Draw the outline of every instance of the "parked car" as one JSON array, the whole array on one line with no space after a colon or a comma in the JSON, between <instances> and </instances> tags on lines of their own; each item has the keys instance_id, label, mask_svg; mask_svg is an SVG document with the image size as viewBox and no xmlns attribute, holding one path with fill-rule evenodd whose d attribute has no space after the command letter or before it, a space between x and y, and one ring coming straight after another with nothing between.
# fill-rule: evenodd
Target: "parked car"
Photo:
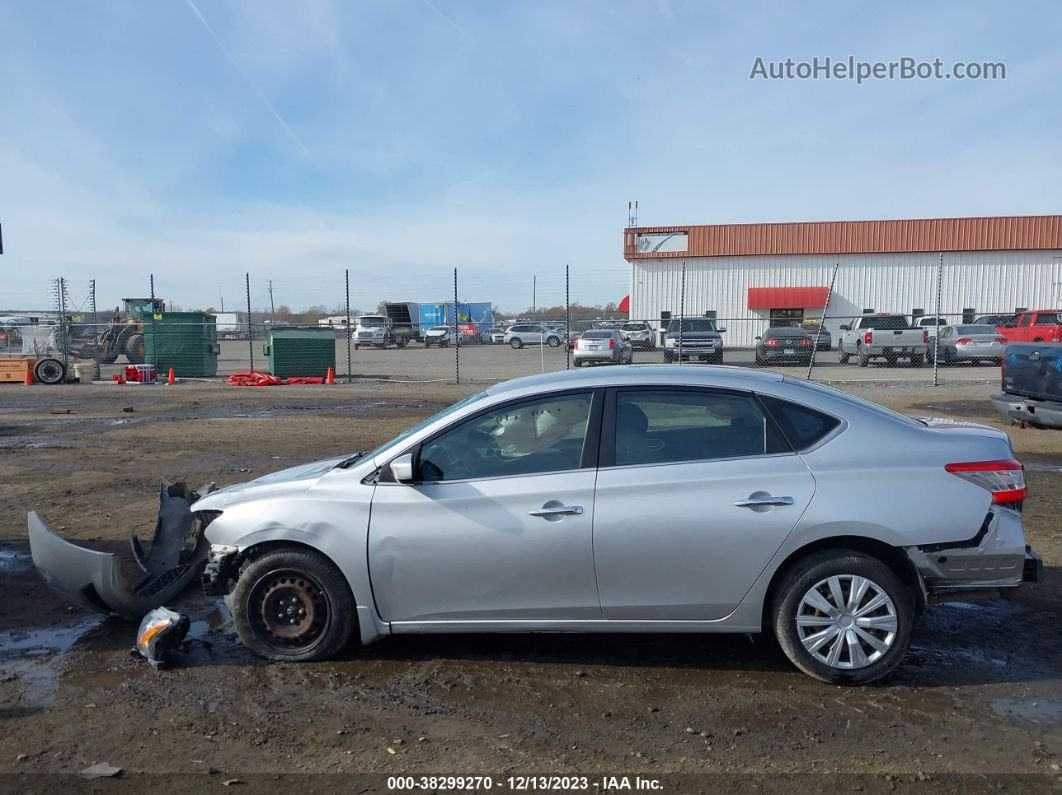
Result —
<instances>
[{"instance_id":1,"label":"parked car","mask_svg":"<svg viewBox=\"0 0 1062 795\"><path fill-rule=\"evenodd\" d=\"M817 323L804 323L800 327L809 333L813 340L817 340L816 351L828 351L832 350L832 338L831 334L827 328Z\"/></svg>"},{"instance_id":2,"label":"parked car","mask_svg":"<svg viewBox=\"0 0 1062 795\"><path fill-rule=\"evenodd\" d=\"M529 631L774 633L793 664L815 678L840 684L868 683L891 672L907 653L915 618L937 600L1007 590L1041 576L1042 562L1025 545L1020 507L1027 494L1023 471L1004 432L980 425L912 419L821 385L745 368L633 367L554 372L503 383L459 402L371 452L300 466L212 493L191 506L210 546L203 585L210 594L226 595L238 635L253 652L270 659L293 661L330 658L356 634L362 644L397 634Z\"/></svg>"},{"instance_id":3,"label":"parked car","mask_svg":"<svg viewBox=\"0 0 1062 795\"><path fill-rule=\"evenodd\" d=\"M973 324L978 325L991 325L999 329L1006 328L1010 328L1016 325L1016 315L1012 313L1008 314L996 314L984 315L977 317L973 320Z\"/></svg>"},{"instance_id":4,"label":"parked car","mask_svg":"<svg viewBox=\"0 0 1062 795\"><path fill-rule=\"evenodd\" d=\"M645 350L652 350L656 348L656 336L655 331L649 323L642 321L632 321L622 325L620 329L621 334L631 343L633 347Z\"/></svg>"},{"instance_id":5,"label":"parked car","mask_svg":"<svg viewBox=\"0 0 1062 795\"><path fill-rule=\"evenodd\" d=\"M1014 327L1000 329L1003 334L1009 342L1062 342L1062 309L1041 310L1024 311L1016 315Z\"/></svg>"},{"instance_id":6,"label":"parked car","mask_svg":"<svg viewBox=\"0 0 1062 795\"><path fill-rule=\"evenodd\" d=\"M455 337L453 328L449 326L441 325L439 326L433 326L424 332L424 344L425 348L433 347L448 347L456 341L457 346L462 344L462 339L460 335Z\"/></svg>"},{"instance_id":7,"label":"parked car","mask_svg":"<svg viewBox=\"0 0 1062 795\"><path fill-rule=\"evenodd\" d=\"M931 342L927 351L928 360L932 363L937 356L941 365L951 365L963 362L1000 364L1005 352L1006 340L994 326L988 325L966 324L945 326L940 329L935 343Z\"/></svg>"},{"instance_id":8,"label":"parked car","mask_svg":"<svg viewBox=\"0 0 1062 795\"><path fill-rule=\"evenodd\" d=\"M589 330L573 342L573 364L577 367L587 364L630 364L633 359L633 346L618 330Z\"/></svg>"},{"instance_id":9,"label":"parked car","mask_svg":"<svg viewBox=\"0 0 1062 795\"><path fill-rule=\"evenodd\" d=\"M921 328L926 330L929 338L931 339L936 336L940 328L949 325L948 321L945 317L929 316L925 316L918 319L916 327Z\"/></svg>"},{"instance_id":10,"label":"parked car","mask_svg":"<svg viewBox=\"0 0 1062 795\"><path fill-rule=\"evenodd\" d=\"M908 358L912 367L924 366L929 339L928 329L913 327L905 316L900 314L878 313L863 315L852 324L840 326L842 333L838 345L840 365L846 364L852 356L856 356L860 367L867 367L872 358L884 358L889 365L894 366L900 358Z\"/></svg>"},{"instance_id":11,"label":"parked car","mask_svg":"<svg viewBox=\"0 0 1062 795\"><path fill-rule=\"evenodd\" d=\"M770 327L762 335L756 338L757 342L755 349L755 365L764 366L774 364L810 364L814 348L814 338L802 328L792 327Z\"/></svg>"},{"instance_id":12,"label":"parked car","mask_svg":"<svg viewBox=\"0 0 1062 795\"><path fill-rule=\"evenodd\" d=\"M495 327L489 329L487 333L491 344L503 344L505 336L505 328Z\"/></svg>"},{"instance_id":13,"label":"parked car","mask_svg":"<svg viewBox=\"0 0 1062 795\"><path fill-rule=\"evenodd\" d=\"M555 330L551 330L540 324L518 324L508 328L504 334L503 342L518 350L526 345L547 345L551 347L557 347L561 345L563 335Z\"/></svg>"},{"instance_id":14,"label":"parked car","mask_svg":"<svg viewBox=\"0 0 1062 795\"><path fill-rule=\"evenodd\" d=\"M721 335L727 329L717 328L714 320L707 318L685 318L680 322L678 318L670 320L665 336L664 361L669 363L676 360L697 359L705 362L719 364L723 364L723 341Z\"/></svg>"}]
</instances>

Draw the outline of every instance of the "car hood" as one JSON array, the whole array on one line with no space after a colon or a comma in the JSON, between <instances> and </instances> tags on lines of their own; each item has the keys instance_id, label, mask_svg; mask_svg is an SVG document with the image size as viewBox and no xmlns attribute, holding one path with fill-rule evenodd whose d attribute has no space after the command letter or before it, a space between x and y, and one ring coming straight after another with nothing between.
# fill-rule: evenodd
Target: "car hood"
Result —
<instances>
[{"instance_id":1,"label":"car hood","mask_svg":"<svg viewBox=\"0 0 1062 795\"><path fill-rule=\"evenodd\" d=\"M709 338L716 338L721 339L721 335L719 332L711 331L686 331L681 333L682 339ZM678 332L667 332L666 336L669 338L678 339L680 335Z\"/></svg>"},{"instance_id":2,"label":"car hood","mask_svg":"<svg viewBox=\"0 0 1062 795\"><path fill-rule=\"evenodd\" d=\"M428 330L425 334L425 336L444 336L448 334L448 331L438 330Z\"/></svg>"},{"instance_id":3,"label":"car hood","mask_svg":"<svg viewBox=\"0 0 1062 795\"><path fill-rule=\"evenodd\" d=\"M271 497L307 489L314 485L322 476L336 467L345 458L336 458L307 464L278 471L247 482L227 487L214 492L194 503L191 508L192 512L201 511L220 511L235 503L266 497Z\"/></svg>"}]
</instances>

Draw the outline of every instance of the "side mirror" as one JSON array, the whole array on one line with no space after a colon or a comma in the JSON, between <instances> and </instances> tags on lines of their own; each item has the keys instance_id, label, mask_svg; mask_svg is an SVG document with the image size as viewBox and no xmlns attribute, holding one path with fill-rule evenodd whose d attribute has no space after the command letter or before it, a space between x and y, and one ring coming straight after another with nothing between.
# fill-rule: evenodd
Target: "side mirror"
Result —
<instances>
[{"instance_id":1,"label":"side mirror","mask_svg":"<svg viewBox=\"0 0 1062 795\"><path fill-rule=\"evenodd\" d=\"M838 328L842 331L850 331L850 326L848 325L842 325Z\"/></svg>"},{"instance_id":2,"label":"side mirror","mask_svg":"<svg viewBox=\"0 0 1062 795\"><path fill-rule=\"evenodd\" d=\"M717 329L718 333L725 333L727 330L727 328L725 327L721 327Z\"/></svg>"},{"instance_id":3,"label":"side mirror","mask_svg":"<svg viewBox=\"0 0 1062 795\"><path fill-rule=\"evenodd\" d=\"M393 476L396 482L403 483L409 483L413 481L413 455L408 453L399 456L392 460L389 465Z\"/></svg>"},{"instance_id":4,"label":"side mirror","mask_svg":"<svg viewBox=\"0 0 1062 795\"><path fill-rule=\"evenodd\" d=\"M755 340L762 340L762 336L757 336L756 335Z\"/></svg>"}]
</instances>

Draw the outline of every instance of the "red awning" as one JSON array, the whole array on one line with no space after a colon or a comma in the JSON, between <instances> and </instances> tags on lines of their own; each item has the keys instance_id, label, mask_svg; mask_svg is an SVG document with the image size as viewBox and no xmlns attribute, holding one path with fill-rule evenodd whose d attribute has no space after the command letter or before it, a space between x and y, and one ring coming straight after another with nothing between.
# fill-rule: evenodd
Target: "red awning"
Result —
<instances>
[{"instance_id":1,"label":"red awning","mask_svg":"<svg viewBox=\"0 0 1062 795\"><path fill-rule=\"evenodd\" d=\"M622 313L629 313L630 297L629 295L623 297L619 303L617 307L617 312Z\"/></svg>"},{"instance_id":2,"label":"red awning","mask_svg":"<svg viewBox=\"0 0 1062 795\"><path fill-rule=\"evenodd\" d=\"M820 287L772 287L748 288L748 309L790 309L821 308L825 307L829 288L824 286Z\"/></svg>"}]
</instances>

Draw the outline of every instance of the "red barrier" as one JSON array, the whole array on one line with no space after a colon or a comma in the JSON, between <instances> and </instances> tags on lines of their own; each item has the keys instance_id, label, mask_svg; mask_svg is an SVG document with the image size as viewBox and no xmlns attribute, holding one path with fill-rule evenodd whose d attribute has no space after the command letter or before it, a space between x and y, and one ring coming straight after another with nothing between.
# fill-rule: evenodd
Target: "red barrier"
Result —
<instances>
[{"instance_id":1,"label":"red barrier","mask_svg":"<svg viewBox=\"0 0 1062 795\"><path fill-rule=\"evenodd\" d=\"M265 372L257 371L248 371L232 374L227 380L227 384L234 386L266 386L312 384L323 384L325 379L321 377L298 377L283 379Z\"/></svg>"}]
</instances>

